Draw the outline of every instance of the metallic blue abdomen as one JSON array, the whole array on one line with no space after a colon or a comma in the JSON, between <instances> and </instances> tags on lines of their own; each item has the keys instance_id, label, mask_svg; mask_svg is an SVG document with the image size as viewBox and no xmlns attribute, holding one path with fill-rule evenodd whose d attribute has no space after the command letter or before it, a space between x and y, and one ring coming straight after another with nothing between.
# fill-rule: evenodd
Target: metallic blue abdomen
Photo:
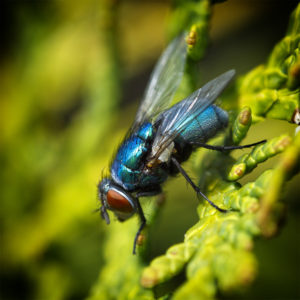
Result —
<instances>
[{"instance_id":1,"label":"metallic blue abdomen","mask_svg":"<svg viewBox=\"0 0 300 300\"><path fill-rule=\"evenodd\" d=\"M216 135L218 131L226 127L228 123L228 113L217 106L211 105L195 118L179 136L177 139L180 143L191 143L196 142L205 143L209 139Z\"/></svg>"},{"instance_id":2,"label":"metallic blue abdomen","mask_svg":"<svg viewBox=\"0 0 300 300\"><path fill-rule=\"evenodd\" d=\"M154 136L154 131L151 123L144 123L139 129L139 130L126 139L120 147L114 160L111 167L111 175L114 181L128 191L133 191L142 188L147 187L152 184L161 184L167 177L167 173L160 169L153 170L149 175L142 172L145 162L145 158L148 152L151 151L151 146Z\"/></svg>"}]
</instances>

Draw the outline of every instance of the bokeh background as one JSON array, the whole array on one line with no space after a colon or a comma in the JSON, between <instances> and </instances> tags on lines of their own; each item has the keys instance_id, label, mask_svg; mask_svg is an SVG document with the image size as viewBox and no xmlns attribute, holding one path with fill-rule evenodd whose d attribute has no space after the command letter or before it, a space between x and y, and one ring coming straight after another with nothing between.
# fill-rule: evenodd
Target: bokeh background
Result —
<instances>
[{"instance_id":1,"label":"bokeh background","mask_svg":"<svg viewBox=\"0 0 300 300\"><path fill-rule=\"evenodd\" d=\"M1 2L0 71L0 148L1 171L0 176L1 204L0 214L1 236L0 263L1 299L81 299L88 296L103 264L102 247L109 229L94 210L99 207L96 186L101 177L102 170L107 170L111 157L131 123L155 61L170 37L169 16L172 6L171 1L133 1L99 0L73 1L47 0L39 1L5 0ZM259 64L264 63L274 44L283 37L287 27L289 15L299 1L286 1L230 0L215 5L211 25L211 43L205 57L199 64L199 71L204 82L231 68L235 68L238 74L243 74ZM294 299L300 296L298 284L300 276L299 205L299 176L289 183L283 197L288 206L287 222L278 237L270 241L258 241L255 248L260 264L259 278L245 297L249 299L264 299L268 298ZM160 254L173 243L181 241L184 233L197 219L195 197L182 178L171 179L166 186L168 200L159 221L157 233L153 237L152 256ZM248 138L253 141L277 136L281 133L293 133L295 126L278 121L269 121L252 129ZM263 169L277 162L274 157ZM184 204L182 198L188 199Z\"/></svg>"}]
</instances>

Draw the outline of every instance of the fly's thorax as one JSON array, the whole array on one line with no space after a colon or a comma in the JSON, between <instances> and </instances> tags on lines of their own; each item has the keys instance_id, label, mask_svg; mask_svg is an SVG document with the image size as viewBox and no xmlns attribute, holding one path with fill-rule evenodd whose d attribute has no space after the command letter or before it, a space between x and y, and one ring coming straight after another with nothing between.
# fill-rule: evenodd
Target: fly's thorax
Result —
<instances>
[{"instance_id":1,"label":"fly's thorax","mask_svg":"<svg viewBox=\"0 0 300 300\"><path fill-rule=\"evenodd\" d=\"M136 202L134 197L129 193L121 187L115 184L114 184L112 180L108 178L105 178L99 183L98 188L99 196L102 205L101 210L101 214L108 224L109 222L109 218L106 210L112 210L117 217L119 221L124 221L131 217L136 211Z\"/></svg>"},{"instance_id":2,"label":"fly's thorax","mask_svg":"<svg viewBox=\"0 0 300 300\"><path fill-rule=\"evenodd\" d=\"M154 130L153 126L150 122L146 122L142 124L135 133L134 135L135 135L139 137L145 141L151 141L153 138L154 134Z\"/></svg>"},{"instance_id":3,"label":"fly's thorax","mask_svg":"<svg viewBox=\"0 0 300 300\"><path fill-rule=\"evenodd\" d=\"M131 134L120 146L117 153L115 158L112 163L110 170L112 179L113 182L127 191L133 192L143 187L144 182L144 174L142 174L142 171L144 164L145 166L146 158L151 152L151 146L154 138L155 130L153 126L150 122L146 122L142 124L133 132Z\"/></svg>"}]
</instances>

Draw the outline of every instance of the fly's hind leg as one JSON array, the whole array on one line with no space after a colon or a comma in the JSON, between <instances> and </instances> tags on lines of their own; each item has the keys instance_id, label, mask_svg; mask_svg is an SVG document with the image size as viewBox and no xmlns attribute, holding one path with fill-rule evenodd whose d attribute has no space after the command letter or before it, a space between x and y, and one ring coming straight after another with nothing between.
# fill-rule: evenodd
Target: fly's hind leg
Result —
<instances>
[{"instance_id":1,"label":"fly's hind leg","mask_svg":"<svg viewBox=\"0 0 300 300\"><path fill-rule=\"evenodd\" d=\"M240 149L248 148L253 147L257 145L262 144L266 142L266 140L264 140L254 143L245 145L233 146L221 146L207 145L209 144L195 142L191 143L193 145L204 148L212 150L221 151L221 152L233 150Z\"/></svg>"},{"instance_id":2,"label":"fly's hind leg","mask_svg":"<svg viewBox=\"0 0 300 300\"><path fill-rule=\"evenodd\" d=\"M201 195L209 204L219 211L224 213L229 211L227 209L223 209L219 207L206 197L206 195L201 192L199 188L192 180L176 159L177 158L172 157L171 159L174 164L177 168L179 172L183 175L186 180L191 186L197 194L197 195Z\"/></svg>"}]
</instances>

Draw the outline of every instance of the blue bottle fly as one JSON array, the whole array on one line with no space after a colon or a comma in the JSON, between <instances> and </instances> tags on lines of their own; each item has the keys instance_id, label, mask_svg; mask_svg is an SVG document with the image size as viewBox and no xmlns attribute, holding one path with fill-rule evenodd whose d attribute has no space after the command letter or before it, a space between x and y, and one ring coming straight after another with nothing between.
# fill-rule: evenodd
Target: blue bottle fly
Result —
<instances>
[{"instance_id":1,"label":"blue bottle fly","mask_svg":"<svg viewBox=\"0 0 300 300\"><path fill-rule=\"evenodd\" d=\"M138 236L146 224L146 220L139 201L139 197L156 195L162 192L161 185L171 176L181 173L194 190L219 211L226 212L226 210L218 207L203 194L181 166L182 162L186 161L195 149L201 147L221 151L254 146L265 141L249 145L241 146L212 146L205 143L228 125L228 113L212 103L214 102L234 76L235 70L230 70L211 81L185 99L168 108L170 102L182 78L186 59L186 47L185 38L181 36L174 40L166 49L159 60L152 74L143 100L138 110L134 123L119 148L110 168L110 177L102 179L98 186L98 191L102 206L100 210L102 218L109 224L110 220L107 210L113 211L119 221L125 221L136 213L140 216L141 223L134 241L134 254Z\"/></svg>"}]
</instances>

